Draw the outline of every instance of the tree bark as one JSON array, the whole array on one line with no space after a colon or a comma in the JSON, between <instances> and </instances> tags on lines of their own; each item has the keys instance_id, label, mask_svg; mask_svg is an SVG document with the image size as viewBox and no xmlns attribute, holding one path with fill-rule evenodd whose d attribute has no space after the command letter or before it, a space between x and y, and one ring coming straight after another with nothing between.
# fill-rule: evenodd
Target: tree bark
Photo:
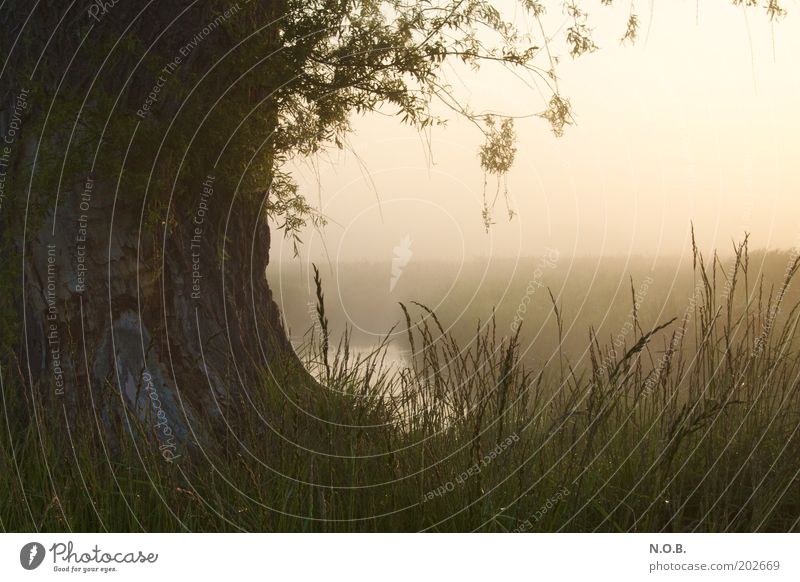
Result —
<instances>
[{"instance_id":1,"label":"tree bark","mask_svg":"<svg viewBox=\"0 0 800 582\"><path fill-rule=\"evenodd\" d=\"M5 255L13 254L21 269L7 273L15 280L19 326L18 360L29 389L46 403L62 404L67 421L89 406L109 434L142 429L156 439L165 459L172 462L186 445L234 428L240 413L250 405L251 396L271 375L278 381L309 382L291 347L266 278L270 238L266 212L269 183L256 195L236 189L237 180L225 175L251 148L234 144L227 150L241 153L231 161L196 172L192 166L179 167L192 139L213 142L213 126L196 133L198 124L178 124L159 150L145 129L168 124L183 103L163 96L154 105L162 110L131 122L160 78L149 71L137 71L126 86L127 66L135 66L133 59L119 59L91 80L96 70L67 69L67 60L78 48L78 35L54 36L57 47L49 46L38 74L46 80L30 90L22 83L35 50L12 61L13 88L4 95L0 124L5 137L15 125L2 221L6 236ZM220 12L196 8L183 16L180 30L164 28L190 2L161 2L143 19L135 19L139 9L120 2L101 17L107 39L126 34L126 26L134 22L135 35L143 46L156 42L159 59L166 63ZM110 108L97 94L98 85L108 97L122 96L120 110L109 117L113 124L122 110L127 116L120 132L133 126L127 146L106 151L107 167L98 169L80 160L81 171L53 172L84 139L100 149L114 128L95 133L83 125L48 118L61 99L87 99L86 109ZM233 43L220 26L201 39L203 52L193 50L180 64L182 74L209 69L215 52ZM217 97L237 71L228 70L202 89ZM243 98L240 90L229 104L239 106L263 99L263 89ZM43 25L37 12L42 33L63 16L56 10ZM256 130L268 136L271 129L261 119ZM211 148L217 156L227 135ZM23 112L17 111L21 94L27 100ZM275 13L279 2L262 4ZM87 17L93 3L85 3L83 17Z\"/></svg>"}]
</instances>

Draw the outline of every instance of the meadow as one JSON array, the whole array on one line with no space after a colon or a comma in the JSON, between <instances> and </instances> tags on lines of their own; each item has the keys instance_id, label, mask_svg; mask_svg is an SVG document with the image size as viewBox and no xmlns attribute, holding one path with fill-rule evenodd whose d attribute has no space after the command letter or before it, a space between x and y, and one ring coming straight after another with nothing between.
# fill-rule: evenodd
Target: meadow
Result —
<instances>
[{"instance_id":1,"label":"meadow","mask_svg":"<svg viewBox=\"0 0 800 582\"><path fill-rule=\"evenodd\" d=\"M496 263L487 276L483 265L409 264L395 294L388 293L386 265L339 265L332 279L323 267L316 280L285 272L276 293L312 383L265 371L263 383L253 387L236 429L187 449L174 463L165 462L144 426L118 425L115 439L104 438L92 405L71 422L68 442L54 437L65 413L14 387L21 384L19 369L3 369L3 427L0 431L0 527L6 531L446 531L714 532L799 531L800 511L798 293L792 286L800 261L792 252L749 252L745 242L724 258L695 255L688 259L557 259L548 267L540 257ZM390 342L412 354L400 364L386 356Z\"/></svg>"}]
</instances>

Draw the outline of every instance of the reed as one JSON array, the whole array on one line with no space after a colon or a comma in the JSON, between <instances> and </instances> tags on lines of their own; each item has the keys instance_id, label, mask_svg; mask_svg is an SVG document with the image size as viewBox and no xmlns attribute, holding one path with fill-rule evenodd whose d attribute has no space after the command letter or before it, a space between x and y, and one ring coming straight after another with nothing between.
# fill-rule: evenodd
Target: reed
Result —
<instances>
[{"instance_id":1,"label":"reed","mask_svg":"<svg viewBox=\"0 0 800 582\"><path fill-rule=\"evenodd\" d=\"M299 352L320 386L267 376L253 395L253 414L245 414L236 436L185 454L178 463L165 463L141 426L121 427L113 443L104 438L91 408L72 424L68 439L53 438L64 418L22 389L21 374L5 367L2 374L3 418L0 433L0 526L6 531L693 531L713 532L799 531L800 503L798 307L784 303L800 262L793 254L776 288L751 275L746 239L728 265L715 256L710 264L694 249L695 294L683 312L672 313L650 329L643 330L632 285L631 331L622 339L604 343L591 331L585 353L574 358L560 345L532 366L519 332L502 334L493 318L478 325L470 341L457 341L434 312L419 303L401 306L411 355L404 367L386 363L388 338L367 355L352 350L348 333L331 346L320 277L316 270L319 328L309 332ZM563 308L551 294L553 315L561 332Z\"/></svg>"}]
</instances>

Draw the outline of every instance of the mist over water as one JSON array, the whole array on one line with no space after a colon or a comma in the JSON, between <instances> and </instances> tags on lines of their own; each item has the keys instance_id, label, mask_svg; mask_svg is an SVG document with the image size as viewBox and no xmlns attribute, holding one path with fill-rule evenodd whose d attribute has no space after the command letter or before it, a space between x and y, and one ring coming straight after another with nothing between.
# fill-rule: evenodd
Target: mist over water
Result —
<instances>
[{"instance_id":1,"label":"mist over water","mask_svg":"<svg viewBox=\"0 0 800 582\"><path fill-rule=\"evenodd\" d=\"M531 116L515 120L518 148L514 166L505 180L483 175L476 155L483 138L470 123L455 119L421 134L390 116L375 114L353 120L354 134L343 150L327 151L314 159L295 160L291 166L303 193L329 221L323 229L306 228L297 258L290 243L275 235L270 276L293 337L300 337L314 322L310 263L320 266L333 327L340 332L349 326L358 345L373 346L395 326L393 337L403 342L403 315L397 302L419 301L434 310L452 331L467 340L493 313L501 336L514 332L516 317L532 354L546 358L558 341L549 288L565 319L563 345L578 355L584 352L590 328L599 336L613 337L626 325L637 290L644 284L638 322L645 328L683 314L696 282L692 270L692 225L698 249L711 261L714 252L729 258L735 242L750 234L750 248L764 250L754 255L751 273L777 285L789 256L779 254L800 244L800 174L793 159L800 122L794 97L800 88L800 72L793 62L800 49L800 37L791 33L799 15L792 13L776 28L765 22L745 22L742 14L723 3L661 3L635 46L622 46L603 12L596 12L599 52L561 63L560 87L574 106L577 123L556 139L544 120ZM476 72L453 68L449 80L477 111L528 112L545 108L537 102L536 80L518 78L487 66ZM537 263L545 256L557 256L556 265L537 271ZM482 212L487 204L492 225L487 230Z\"/></svg>"},{"instance_id":2,"label":"mist over water","mask_svg":"<svg viewBox=\"0 0 800 582\"><path fill-rule=\"evenodd\" d=\"M514 259L471 260L461 263L429 260L409 261L393 288L392 258L379 262L344 262L321 266L326 313L335 342L348 330L353 349L366 354L387 339L390 343L387 360L402 363L410 348L406 335L406 324L400 303L413 310L417 301L434 311L447 332L466 345L482 330L494 328L499 337L514 335L519 327L524 360L540 364L555 355L560 347L579 364L586 356L592 333L600 342L631 346L639 334L674 318L695 317L693 306L702 294L702 281L693 268L692 260L675 256L651 257L566 257L554 254ZM276 300L283 310L285 321L295 345L300 345L317 323L315 289L310 265L299 262L269 267ZM792 253L751 251L748 269L748 285L751 302L760 288L764 297L775 293L782 283ZM720 306L725 303L726 274L732 271L733 259L722 257L718 269ZM741 281L733 296L736 306L744 304L745 296ZM800 298L800 291L790 286L784 299L790 304ZM554 303L563 322L561 343ZM676 330L677 324L666 332L666 336Z\"/></svg>"}]
</instances>

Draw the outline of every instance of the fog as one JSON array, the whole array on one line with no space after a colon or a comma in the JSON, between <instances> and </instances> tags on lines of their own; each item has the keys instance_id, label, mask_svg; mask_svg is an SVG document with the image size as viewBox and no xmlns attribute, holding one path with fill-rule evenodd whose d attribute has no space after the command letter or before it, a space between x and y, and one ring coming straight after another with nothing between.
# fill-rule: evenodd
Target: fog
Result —
<instances>
[{"instance_id":1,"label":"fog","mask_svg":"<svg viewBox=\"0 0 800 582\"><path fill-rule=\"evenodd\" d=\"M800 127L796 96L800 95L800 72L794 59L800 52L800 15L790 9L788 16L772 25L762 10L746 12L722 0L713 2L655 2L652 17L649 6L640 6L641 36L634 46L619 44L628 10L592 6L590 17L599 51L574 60L564 55L559 66L561 92L571 99L578 125L568 127L564 138L554 138L546 121L536 117L517 120L518 154L508 178L509 200L516 217L509 221L502 194L493 212L495 223L487 234L481 216L484 177L476 155L483 136L471 124L446 111L449 123L424 134L402 124L389 112L353 119L354 132L345 150L330 150L311 160L298 160L290 166L305 196L330 220L324 230L305 229L300 258L320 264L367 260L388 263L402 240L413 259L464 261L474 257L536 256L553 247L563 255L682 255L690 249L690 226L693 221L701 248L729 250L731 241L750 231L754 247L776 249L797 245L800 174L796 162L796 142ZM476 73L451 66L448 79L457 94L475 110L522 114L544 110L546 96L507 72L485 67ZM292 246L275 236L273 262L293 260ZM488 198L495 196L495 181L489 178ZM549 13L554 27L563 16Z\"/></svg>"},{"instance_id":2,"label":"fog","mask_svg":"<svg viewBox=\"0 0 800 582\"><path fill-rule=\"evenodd\" d=\"M496 310L505 334L524 297L530 300L524 336L550 354L556 335L546 285L562 305L569 330L565 341L572 353L583 354L590 327L601 333L615 334L631 310L631 288L649 280L651 289L642 309L649 326L682 314L692 292L691 229L693 223L699 249L708 256L717 249L723 257L749 232L751 249L778 251L799 246L800 172L796 163L800 70L794 61L800 50L800 17L793 13L772 25L763 12L748 11L720 2L654 2L655 13L642 6L640 38L634 46L619 44L628 12L595 6L590 14L599 51L574 60L564 56L559 67L561 92L572 101L577 123L556 139L546 121L533 115L516 121L518 148L515 166L507 177L509 205L517 215L509 221L502 192L492 212L495 224L486 232L482 218L484 177L476 154L484 136L471 124L450 113L448 125L420 134L387 112L354 119L354 133L344 150L327 151L312 160L296 160L291 168L305 195L330 221L322 230L305 229L297 258L289 241L274 237L270 280L295 340L314 323L314 291L310 263L320 266L333 327L339 334L349 325L357 342L371 345L404 319L397 303L415 300L429 304L459 336L467 339ZM519 116L543 110L549 96L541 85L527 85L505 71L484 67L478 73L452 67L448 77L454 91L476 111L498 111ZM762 253L751 274L765 274L770 286L780 281L788 255L772 259L768 270ZM535 274L538 259L557 256L557 267ZM489 201L495 196L497 182L490 176L486 188ZM549 14L550 23L557 28L561 14ZM530 281L535 281L537 294L525 294Z\"/></svg>"}]
</instances>

